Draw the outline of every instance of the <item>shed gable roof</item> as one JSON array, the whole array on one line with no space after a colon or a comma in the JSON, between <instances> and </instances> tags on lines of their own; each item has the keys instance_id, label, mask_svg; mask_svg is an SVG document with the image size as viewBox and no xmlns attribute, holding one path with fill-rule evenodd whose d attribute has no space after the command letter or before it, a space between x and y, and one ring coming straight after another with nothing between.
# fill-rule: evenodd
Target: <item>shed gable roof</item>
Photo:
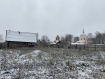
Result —
<instances>
[{"instance_id":1,"label":"shed gable roof","mask_svg":"<svg viewBox=\"0 0 105 79\"><path fill-rule=\"evenodd\" d=\"M23 42L36 42L36 33L23 32L15 31L7 30L6 33L6 39L4 40L8 41L12 41Z\"/></svg>"}]
</instances>

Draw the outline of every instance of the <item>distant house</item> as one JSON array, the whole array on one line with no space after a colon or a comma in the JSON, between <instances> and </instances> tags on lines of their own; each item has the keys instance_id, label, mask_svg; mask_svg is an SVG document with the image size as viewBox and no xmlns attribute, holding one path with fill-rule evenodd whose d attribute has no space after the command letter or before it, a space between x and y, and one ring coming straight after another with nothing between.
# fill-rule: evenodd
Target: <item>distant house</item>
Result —
<instances>
[{"instance_id":1,"label":"distant house","mask_svg":"<svg viewBox=\"0 0 105 79\"><path fill-rule=\"evenodd\" d=\"M63 43L62 45L60 39L59 35L57 35L54 42L50 42L50 47L54 47L61 48L63 47Z\"/></svg>"},{"instance_id":2,"label":"distant house","mask_svg":"<svg viewBox=\"0 0 105 79\"><path fill-rule=\"evenodd\" d=\"M59 43L60 39L59 35L57 35L55 41L53 42L58 43Z\"/></svg>"},{"instance_id":3,"label":"distant house","mask_svg":"<svg viewBox=\"0 0 105 79\"><path fill-rule=\"evenodd\" d=\"M36 33L23 32L17 31L6 30L6 36L5 40L7 43L7 47L21 47L34 46L34 45L37 41L36 40Z\"/></svg>"}]
</instances>

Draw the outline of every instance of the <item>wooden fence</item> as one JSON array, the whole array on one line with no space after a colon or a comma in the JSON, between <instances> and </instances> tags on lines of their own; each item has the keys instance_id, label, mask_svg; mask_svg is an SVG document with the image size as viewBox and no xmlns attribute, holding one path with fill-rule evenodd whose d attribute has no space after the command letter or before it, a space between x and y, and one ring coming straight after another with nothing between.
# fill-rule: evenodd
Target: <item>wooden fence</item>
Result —
<instances>
[{"instance_id":1,"label":"wooden fence","mask_svg":"<svg viewBox=\"0 0 105 79\"><path fill-rule=\"evenodd\" d=\"M5 41L4 43L0 43L0 49L7 48L7 43Z\"/></svg>"},{"instance_id":2,"label":"wooden fence","mask_svg":"<svg viewBox=\"0 0 105 79\"><path fill-rule=\"evenodd\" d=\"M105 51L105 45L70 45L69 48L72 49L78 49L82 50L95 51Z\"/></svg>"},{"instance_id":3,"label":"wooden fence","mask_svg":"<svg viewBox=\"0 0 105 79\"><path fill-rule=\"evenodd\" d=\"M77 45L79 44L75 45L71 45L65 46L62 44L58 44L54 45L50 45L49 47L60 48L66 48L64 47L71 49L77 49L81 50L94 51L105 51L105 45ZM7 43L5 41L4 43L0 43L0 49L5 48L7 48Z\"/></svg>"}]
</instances>

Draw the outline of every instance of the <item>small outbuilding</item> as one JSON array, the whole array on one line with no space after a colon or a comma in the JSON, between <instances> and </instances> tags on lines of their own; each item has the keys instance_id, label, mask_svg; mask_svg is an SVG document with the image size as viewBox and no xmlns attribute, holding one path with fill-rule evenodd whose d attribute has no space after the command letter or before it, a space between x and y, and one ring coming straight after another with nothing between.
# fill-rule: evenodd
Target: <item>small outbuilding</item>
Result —
<instances>
[{"instance_id":1,"label":"small outbuilding","mask_svg":"<svg viewBox=\"0 0 105 79\"><path fill-rule=\"evenodd\" d=\"M7 44L7 47L30 47L35 46L33 45L37 42L36 33L24 32L16 31L6 30L6 36L5 40Z\"/></svg>"}]
</instances>

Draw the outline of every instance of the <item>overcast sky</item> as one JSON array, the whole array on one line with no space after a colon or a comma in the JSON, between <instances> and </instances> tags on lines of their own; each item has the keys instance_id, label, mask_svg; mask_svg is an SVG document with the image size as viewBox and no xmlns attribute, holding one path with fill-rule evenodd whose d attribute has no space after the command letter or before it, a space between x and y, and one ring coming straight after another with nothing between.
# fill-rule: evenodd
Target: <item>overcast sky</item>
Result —
<instances>
[{"instance_id":1,"label":"overcast sky","mask_svg":"<svg viewBox=\"0 0 105 79\"><path fill-rule=\"evenodd\" d=\"M95 34L96 31L103 32L105 31L105 0L0 0L0 34L4 34L3 35L4 38L6 34L6 30L11 30L15 31L26 32L39 33L39 37L41 37L43 35L47 35L50 39L51 41L55 40L56 35L63 36L67 34L71 34L75 36L80 36L81 32L82 34L83 27L84 29L86 34L91 33Z\"/></svg>"}]
</instances>

